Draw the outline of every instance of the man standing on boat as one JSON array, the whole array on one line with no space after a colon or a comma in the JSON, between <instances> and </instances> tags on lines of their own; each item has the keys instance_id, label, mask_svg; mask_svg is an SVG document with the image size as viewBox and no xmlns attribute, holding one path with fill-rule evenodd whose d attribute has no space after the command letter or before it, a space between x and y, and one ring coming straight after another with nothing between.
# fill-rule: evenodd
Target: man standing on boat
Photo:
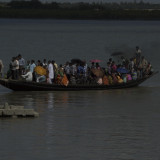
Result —
<instances>
[{"instance_id":1,"label":"man standing on boat","mask_svg":"<svg viewBox=\"0 0 160 160\"><path fill-rule=\"evenodd\" d=\"M25 61L23 57L19 54L18 56L19 66L19 73L20 75L24 74L25 70Z\"/></svg>"},{"instance_id":2,"label":"man standing on boat","mask_svg":"<svg viewBox=\"0 0 160 160\"><path fill-rule=\"evenodd\" d=\"M0 60L0 77L2 77L3 70L4 66L2 60Z\"/></svg>"},{"instance_id":3,"label":"man standing on boat","mask_svg":"<svg viewBox=\"0 0 160 160\"><path fill-rule=\"evenodd\" d=\"M142 52L140 48L138 47L140 46L136 46L136 64L139 65L141 58L141 54Z\"/></svg>"},{"instance_id":4,"label":"man standing on boat","mask_svg":"<svg viewBox=\"0 0 160 160\"><path fill-rule=\"evenodd\" d=\"M53 65L50 60L49 62L48 60L48 73L49 71L48 76L48 83L52 84L54 77L54 72Z\"/></svg>"}]
</instances>

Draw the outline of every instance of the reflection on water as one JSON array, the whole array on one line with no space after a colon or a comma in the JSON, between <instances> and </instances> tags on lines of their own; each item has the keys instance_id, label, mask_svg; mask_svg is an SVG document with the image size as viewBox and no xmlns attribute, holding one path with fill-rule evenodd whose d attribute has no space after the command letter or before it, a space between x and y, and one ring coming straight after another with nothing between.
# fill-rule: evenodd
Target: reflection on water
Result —
<instances>
[{"instance_id":1,"label":"reflection on water","mask_svg":"<svg viewBox=\"0 0 160 160\"><path fill-rule=\"evenodd\" d=\"M67 91L45 92L16 92L8 90L2 91L0 93L0 99L1 103L3 103L7 102L10 104L24 105L26 108L35 107L38 109L41 108L47 108L51 110L58 107L59 108L75 106L78 107L90 106L110 104L115 104L119 105L122 103L129 103L132 105L137 102L143 101L144 104L146 102L143 100L156 99L159 95L159 87L145 87L141 86L141 87L126 89L111 90L99 91Z\"/></svg>"}]
</instances>

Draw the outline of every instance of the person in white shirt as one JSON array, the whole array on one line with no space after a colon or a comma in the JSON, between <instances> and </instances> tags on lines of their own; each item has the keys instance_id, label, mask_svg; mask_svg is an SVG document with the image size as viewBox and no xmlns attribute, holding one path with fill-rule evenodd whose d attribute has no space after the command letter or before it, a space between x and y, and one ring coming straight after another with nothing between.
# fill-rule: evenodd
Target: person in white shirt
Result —
<instances>
[{"instance_id":1,"label":"person in white shirt","mask_svg":"<svg viewBox=\"0 0 160 160\"><path fill-rule=\"evenodd\" d=\"M52 84L54 77L54 72L53 65L50 60L49 62L48 60L48 73L49 71L48 79L48 83Z\"/></svg>"},{"instance_id":2,"label":"person in white shirt","mask_svg":"<svg viewBox=\"0 0 160 160\"><path fill-rule=\"evenodd\" d=\"M25 61L23 57L19 54L18 56L19 66L19 74L22 75L24 73L25 69Z\"/></svg>"},{"instance_id":3,"label":"person in white shirt","mask_svg":"<svg viewBox=\"0 0 160 160\"><path fill-rule=\"evenodd\" d=\"M21 75L25 80L31 82L33 80L33 76L32 72L28 69L27 68L26 73L25 75Z\"/></svg>"}]
</instances>

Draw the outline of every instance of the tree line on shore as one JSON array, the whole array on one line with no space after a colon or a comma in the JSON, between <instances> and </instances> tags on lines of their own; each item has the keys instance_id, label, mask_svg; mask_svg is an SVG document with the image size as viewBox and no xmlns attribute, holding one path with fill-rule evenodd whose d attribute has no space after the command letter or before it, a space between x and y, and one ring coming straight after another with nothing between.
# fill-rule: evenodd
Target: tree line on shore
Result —
<instances>
[{"instance_id":1,"label":"tree line on shore","mask_svg":"<svg viewBox=\"0 0 160 160\"><path fill-rule=\"evenodd\" d=\"M81 2L73 3L57 3L59 2L43 3L38 0L22 1L16 0L14 0L10 2L1 2L0 5L0 17L3 18L46 18L67 19L110 19L139 20L160 20L160 4L145 3L142 1L137 3L136 1L134 2L109 3L94 3L96 2L90 3Z\"/></svg>"}]
</instances>

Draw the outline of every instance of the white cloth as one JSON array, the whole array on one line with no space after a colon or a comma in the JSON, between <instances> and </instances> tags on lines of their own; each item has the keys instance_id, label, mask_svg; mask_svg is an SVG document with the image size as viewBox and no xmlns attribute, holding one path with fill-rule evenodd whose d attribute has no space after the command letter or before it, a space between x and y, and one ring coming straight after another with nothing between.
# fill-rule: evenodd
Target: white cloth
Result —
<instances>
[{"instance_id":1,"label":"white cloth","mask_svg":"<svg viewBox=\"0 0 160 160\"><path fill-rule=\"evenodd\" d=\"M54 72L53 65L50 63L48 67L49 74L49 78L52 79L54 78Z\"/></svg>"},{"instance_id":2,"label":"white cloth","mask_svg":"<svg viewBox=\"0 0 160 160\"><path fill-rule=\"evenodd\" d=\"M33 80L33 76L31 71L28 72L24 75L21 76L27 80L25 81L32 81Z\"/></svg>"}]
</instances>

